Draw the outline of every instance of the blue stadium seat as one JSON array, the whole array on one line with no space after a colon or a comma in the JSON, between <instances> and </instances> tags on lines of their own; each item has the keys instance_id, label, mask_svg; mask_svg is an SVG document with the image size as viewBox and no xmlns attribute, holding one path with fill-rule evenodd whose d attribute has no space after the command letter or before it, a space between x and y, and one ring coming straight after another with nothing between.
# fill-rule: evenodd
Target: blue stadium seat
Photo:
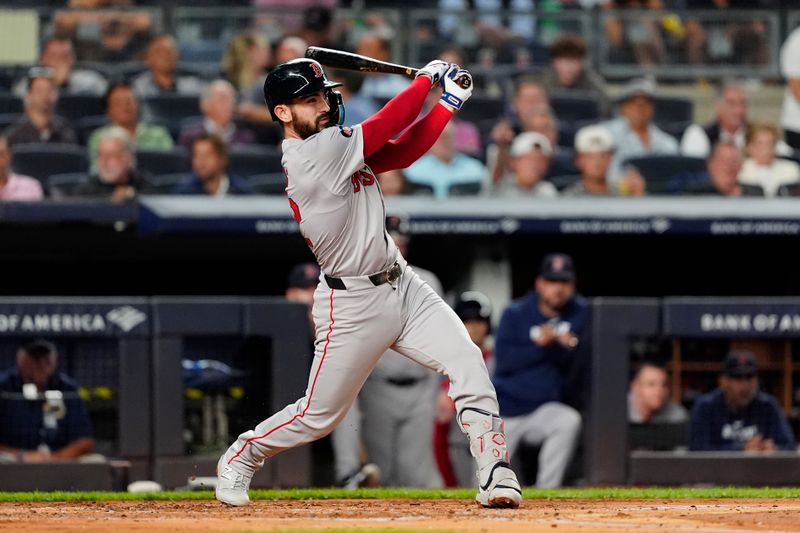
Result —
<instances>
[{"instance_id":1,"label":"blue stadium seat","mask_svg":"<svg viewBox=\"0 0 800 533\"><path fill-rule=\"evenodd\" d=\"M281 157L281 153L277 147L255 146L237 146L230 151L229 158L229 172L234 175L245 177L282 172Z\"/></svg>"},{"instance_id":2,"label":"blue stadium seat","mask_svg":"<svg viewBox=\"0 0 800 533\"><path fill-rule=\"evenodd\" d=\"M105 105L102 97L93 95L60 95L57 107L57 114L62 116L72 121L76 121L85 117L103 115L105 112Z\"/></svg>"},{"instance_id":3,"label":"blue stadium seat","mask_svg":"<svg viewBox=\"0 0 800 533\"><path fill-rule=\"evenodd\" d=\"M285 193L286 181L285 175L281 172L269 173L247 176L247 181L252 187L256 194L273 195L282 195Z\"/></svg>"},{"instance_id":4,"label":"blue stadium seat","mask_svg":"<svg viewBox=\"0 0 800 533\"><path fill-rule=\"evenodd\" d=\"M3 131L10 126L18 121L24 115L17 113L0 113L0 131Z\"/></svg>"},{"instance_id":5,"label":"blue stadium seat","mask_svg":"<svg viewBox=\"0 0 800 533\"><path fill-rule=\"evenodd\" d=\"M663 194L669 192L668 186L672 177L685 172L703 172L706 168L706 159L673 155L654 155L628 159L625 163L633 166L640 172L645 180L648 194Z\"/></svg>"},{"instance_id":6,"label":"blue stadium seat","mask_svg":"<svg viewBox=\"0 0 800 533\"><path fill-rule=\"evenodd\" d=\"M11 93L0 93L0 113L9 114L22 114L24 110L22 99Z\"/></svg>"},{"instance_id":7,"label":"blue stadium seat","mask_svg":"<svg viewBox=\"0 0 800 533\"><path fill-rule=\"evenodd\" d=\"M61 199L73 196L77 187L90 179L88 173L64 173L62 174L54 174L49 176L46 181L46 191L48 196L53 199Z\"/></svg>"},{"instance_id":8,"label":"blue stadium seat","mask_svg":"<svg viewBox=\"0 0 800 533\"><path fill-rule=\"evenodd\" d=\"M581 121L596 121L600 119L600 107L596 96L581 92L559 91L554 91L549 95L551 106L559 122L575 123Z\"/></svg>"},{"instance_id":9,"label":"blue stadium seat","mask_svg":"<svg viewBox=\"0 0 800 533\"><path fill-rule=\"evenodd\" d=\"M74 122L74 124L79 140L82 144L87 144L92 132L108 124L108 119L106 115L97 115L93 116L88 116L81 118Z\"/></svg>"},{"instance_id":10,"label":"blue stadium seat","mask_svg":"<svg viewBox=\"0 0 800 533\"><path fill-rule=\"evenodd\" d=\"M136 156L137 168L148 172L153 175L158 175L188 173L190 170L190 164L186 153L182 148L178 148L171 151L145 150L136 150Z\"/></svg>"},{"instance_id":11,"label":"blue stadium seat","mask_svg":"<svg viewBox=\"0 0 800 533\"><path fill-rule=\"evenodd\" d=\"M142 108L144 112L146 121L160 120L180 123L180 121L190 117L200 116L201 112L199 106L199 97L195 95L177 95L171 94L148 97L142 100Z\"/></svg>"},{"instance_id":12,"label":"blue stadium seat","mask_svg":"<svg viewBox=\"0 0 800 533\"><path fill-rule=\"evenodd\" d=\"M83 172L88 172L88 158L84 147L68 144L30 143L28 144L15 144L12 165L15 171L21 174L31 176L44 183L48 176L55 174Z\"/></svg>"},{"instance_id":13,"label":"blue stadium seat","mask_svg":"<svg viewBox=\"0 0 800 533\"><path fill-rule=\"evenodd\" d=\"M184 173L180 173L156 175L150 178L147 185L142 189L141 194L146 195L167 195L171 194L177 185L180 182L190 174L185 172Z\"/></svg>"},{"instance_id":14,"label":"blue stadium seat","mask_svg":"<svg viewBox=\"0 0 800 533\"><path fill-rule=\"evenodd\" d=\"M654 122L659 125L664 124L684 122L692 123L693 119L693 109L694 103L690 98L682 97L655 96L653 99L655 110Z\"/></svg>"},{"instance_id":15,"label":"blue stadium seat","mask_svg":"<svg viewBox=\"0 0 800 533\"><path fill-rule=\"evenodd\" d=\"M475 182L473 183L460 183L451 185L448 190L448 196L473 196L479 194L482 188L482 182Z\"/></svg>"},{"instance_id":16,"label":"blue stadium seat","mask_svg":"<svg viewBox=\"0 0 800 533\"><path fill-rule=\"evenodd\" d=\"M574 152L569 148L561 147L552 159L552 160L547 172L546 179L553 178L559 176L567 176L580 174L574 163Z\"/></svg>"}]
</instances>

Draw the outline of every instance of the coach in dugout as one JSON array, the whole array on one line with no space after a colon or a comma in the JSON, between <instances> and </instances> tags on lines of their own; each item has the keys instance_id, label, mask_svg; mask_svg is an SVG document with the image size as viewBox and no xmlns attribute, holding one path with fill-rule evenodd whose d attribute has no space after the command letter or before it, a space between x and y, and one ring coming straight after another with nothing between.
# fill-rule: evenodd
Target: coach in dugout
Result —
<instances>
[{"instance_id":1,"label":"coach in dugout","mask_svg":"<svg viewBox=\"0 0 800 533\"><path fill-rule=\"evenodd\" d=\"M756 359L753 353L748 351L733 351L727 355L723 362L722 374L719 379L719 388L697 399L691 415L689 442L690 449L694 451L728 451L767 452L779 450L794 450L796 445L794 436L775 398L759 390Z\"/></svg>"},{"instance_id":2,"label":"coach in dugout","mask_svg":"<svg viewBox=\"0 0 800 533\"><path fill-rule=\"evenodd\" d=\"M89 417L83 400L78 396L77 387L71 379L57 370L58 355L54 344L43 340L35 340L19 348L16 355L16 365L0 375L0 461L41 462L74 459L92 452L94 445Z\"/></svg>"},{"instance_id":3,"label":"coach in dugout","mask_svg":"<svg viewBox=\"0 0 800 533\"><path fill-rule=\"evenodd\" d=\"M496 365L493 381L497 392L501 415L504 419L508 452L511 459L521 444L540 445L536 484L537 488L554 488L560 486L577 444L582 422L579 412L565 402L565 391L577 361L578 347L586 326L588 311L586 300L575 292L575 273L572 257L557 253L545 256L535 284L535 290L512 302L503 312L496 335L495 346Z\"/></svg>"}]
</instances>

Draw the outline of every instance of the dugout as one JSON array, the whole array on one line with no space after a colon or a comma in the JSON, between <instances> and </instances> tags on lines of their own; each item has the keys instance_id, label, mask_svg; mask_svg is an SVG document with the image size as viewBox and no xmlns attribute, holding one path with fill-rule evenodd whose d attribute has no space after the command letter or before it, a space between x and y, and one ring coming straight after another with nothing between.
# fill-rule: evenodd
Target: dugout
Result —
<instances>
[{"instance_id":1,"label":"dugout","mask_svg":"<svg viewBox=\"0 0 800 533\"><path fill-rule=\"evenodd\" d=\"M795 451L748 454L737 452L689 452L685 445L669 450L635 450L631 448L630 427L627 418L627 396L631 361L644 344L650 343L650 351L663 355L670 375L670 390L673 400L682 401L686 383L706 382L706 389L713 388L721 367L722 356L729 349L746 348L755 352L759 361L759 375L763 389L777 398L797 436L797 394L800 375L800 349L796 342L800 334L800 298L677 298L659 299L595 298L592 303L590 400L585 435L587 481L592 484L624 484L673 485L696 484L782 485L797 484L796 473L800 467L800 455Z\"/></svg>"},{"instance_id":2,"label":"dugout","mask_svg":"<svg viewBox=\"0 0 800 533\"><path fill-rule=\"evenodd\" d=\"M227 417L231 422L232 434L250 428L285 405L294 402L304 394L312 353L306 309L302 304L290 303L281 298L155 297L152 301L153 323L153 438L154 478L166 487L178 487L195 484L198 478L215 475L215 467L220 454L230 443L229 439L198 445L198 438L192 438L192 416L206 420L213 418L215 427ZM283 453L267 462L265 466L253 479L252 487L309 486L311 478L311 448L306 446ZM243 372L230 381L203 380L197 387L186 387L192 377L186 373L190 362L214 360ZM241 397L230 393L236 387L241 388Z\"/></svg>"},{"instance_id":3,"label":"dugout","mask_svg":"<svg viewBox=\"0 0 800 533\"><path fill-rule=\"evenodd\" d=\"M129 477L140 478L148 476L149 470L151 436L150 357L150 312L148 299L128 297L102 298L0 298L0 366L3 370L14 366L16 350L23 344L35 338L41 338L55 343L59 354L58 369L76 381L87 406L92 423L97 452L108 458L124 458L128 463L109 461L97 464L81 464L70 462L35 466L33 476L28 465L0 464L0 490L123 489ZM3 398L9 402L33 401L20 398Z\"/></svg>"}]
</instances>

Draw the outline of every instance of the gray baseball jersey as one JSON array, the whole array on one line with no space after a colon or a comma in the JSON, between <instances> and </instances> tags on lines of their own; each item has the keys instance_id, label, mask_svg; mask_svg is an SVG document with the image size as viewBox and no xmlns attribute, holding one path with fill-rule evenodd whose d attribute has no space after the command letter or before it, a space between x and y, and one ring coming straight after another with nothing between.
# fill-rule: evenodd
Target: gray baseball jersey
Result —
<instances>
[{"instance_id":1,"label":"gray baseball jersey","mask_svg":"<svg viewBox=\"0 0 800 533\"><path fill-rule=\"evenodd\" d=\"M385 207L376 177L364 161L362 128L358 125L354 127L329 127L305 140L287 139L283 141L283 166L287 175L287 194L302 235L315 255L323 272L334 277L368 275L384 270L393 263L398 253L392 240L385 231Z\"/></svg>"}]
</instances>

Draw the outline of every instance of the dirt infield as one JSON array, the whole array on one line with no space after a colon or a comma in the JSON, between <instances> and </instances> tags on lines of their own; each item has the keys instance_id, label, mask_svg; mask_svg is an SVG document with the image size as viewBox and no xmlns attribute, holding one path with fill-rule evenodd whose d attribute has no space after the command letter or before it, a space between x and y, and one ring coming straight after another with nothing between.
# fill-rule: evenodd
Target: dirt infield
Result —
<instances>
[{"instance_id":1,"label":"dirt infield","mask_svg":"<svg viewBox=\"0 0 800 533\"><path fill-rule=\"evenodd\" d=\"M576 531L595 533L630 532L634 529L705 532L779 531L800 531L800 500L751 499L747 500L527 500L519 510L485 510L466 500L327 500L305 501L257 501L242 509L229 508L212 501L163 501L56 503L0 503L0 531L29 533L60 532L216 532L263 531L304 529L319 530L331 529L348 530L390 529L451 531L485 533Z\"/></svg>"}]
</instances>

